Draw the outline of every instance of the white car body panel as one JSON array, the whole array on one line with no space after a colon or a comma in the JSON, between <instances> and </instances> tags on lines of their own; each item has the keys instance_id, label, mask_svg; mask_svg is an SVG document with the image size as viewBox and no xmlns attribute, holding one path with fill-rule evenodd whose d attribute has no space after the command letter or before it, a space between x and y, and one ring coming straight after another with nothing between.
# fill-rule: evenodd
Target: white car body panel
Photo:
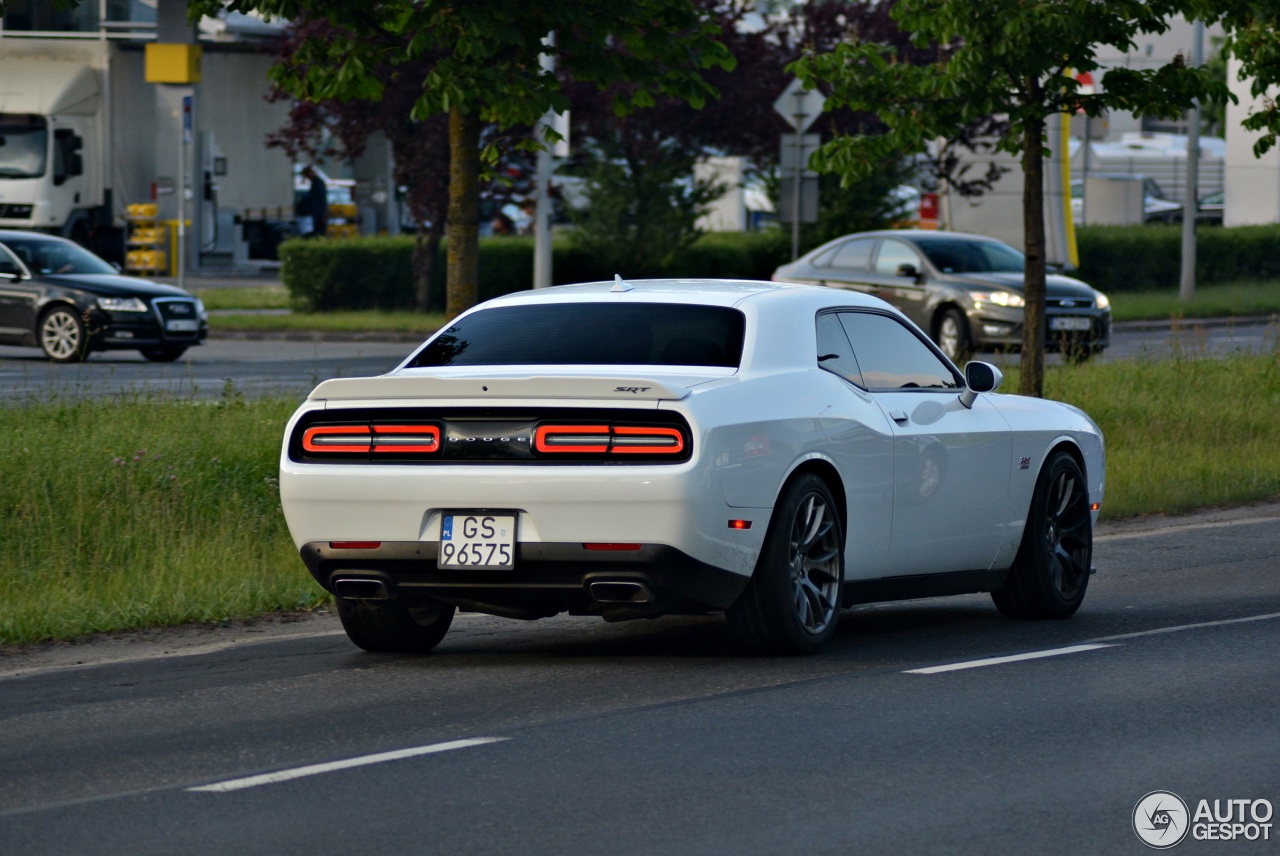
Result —
<instances>
[{"instance_id":1,"label":"white car body panel","mask_svg":"<svg viewBox=\"0 0 1280 856\"><path fill-rule=\"evenodd\" d=\"M412 368L413 355L387 376L324 381L290 419L280 460L281 500L292 538L300 548L346 541L436 544L442 513L453 508L516 511L519 544L629 543L666 545L705 565L747 580L756 565L779 494L797 469L817 466L834 481L833 490L846 504L845 578L861 580L1008 568L1017 550L1038 474L1052 448L1065 444L1076 450L1087 476L1095 521L1104 486L1102 434L1085 414L1067 405L1010 395L980 394L971 410L960 403L959 390L865 391L816 365L815 316L824 309L849 308L902 316L877 299L847 291L774 283L638 282L622 293L608 283L561 287L503 297L471 310L458 320L491 307L553 302L693 303L734 307L745 315L744 353L738 368L649 366L520 366ZM679 463L553 465L455 462L354 464L298 460L289 442L302 420L361 412L372 406L390 412L404 409L574 412L594 409L678 415L688 424L693 454ZM731 529L729 521L747 521L751 528Z\"/></svg>"}]
</instances>

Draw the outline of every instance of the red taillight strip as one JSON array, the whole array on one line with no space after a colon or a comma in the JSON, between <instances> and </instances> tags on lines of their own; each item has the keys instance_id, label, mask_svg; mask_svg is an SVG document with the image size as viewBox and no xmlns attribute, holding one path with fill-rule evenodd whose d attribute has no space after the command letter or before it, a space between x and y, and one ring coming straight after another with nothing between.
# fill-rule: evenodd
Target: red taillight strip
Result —
<instances>
[{"instance_id":1,"label":"red taillight strip","mask_svg":"<svg viewBox=\"0 0 1280 856\"><path fill-rule=\"evenodd\" d=\"M610 428L606 425L544 425L538 427L535 433L535 447L539 452L550 453L604 453L609 450ZM584 443L583 440L594 440L594 443Z\"/></svg>"},{"instance_id":2,"label":"red taillight strip","mask_svg":"<svg viewBox=\"0 0 1280 856\"><path fill-rule=\"evenodd\" d=\"M348 425L344 426L317 426L306 429L303 435L302 446L305 451L312 453L365 453L370 450L372 439L370 428L366 425Z\"/></svg>"},{"instance_id":3,"label":"red taillight strip","mask_svg":"<svg viewBox=\"0 0 1280 856\"><path fill-rule=\"evenodd\" d=\"M686 447L683 432L678 428L653 426L561 425L540 425L535 433L535 448L542 453L613 454L649 454L678 455L684 452Z\"/></svg>"},{"instance_id":4,"label":"red taillight strip","mask_svg":"<svg viewBox=\"0 0 1280 856\"><path fill-rule=\"evenodd\" d=\"M652 454L667 454L674 455L682 453L685 447L684 437L679 429L664 427L645 427L615 426L613 430L614 436L611 452L619 454L637 453Z\"/></svg>"},{"instance_id":5,"label":"red taillight strip","mask_svg":"<svg viewBox=\"0 0 1280 856\"><path fill-rule=\"evenodd\" d=\"M434 425L382 425L374 424L373 429L374 433L373 448L374 453L434 453L439 451L441 447L439 427Z\"/></svg>"}]
</instances>

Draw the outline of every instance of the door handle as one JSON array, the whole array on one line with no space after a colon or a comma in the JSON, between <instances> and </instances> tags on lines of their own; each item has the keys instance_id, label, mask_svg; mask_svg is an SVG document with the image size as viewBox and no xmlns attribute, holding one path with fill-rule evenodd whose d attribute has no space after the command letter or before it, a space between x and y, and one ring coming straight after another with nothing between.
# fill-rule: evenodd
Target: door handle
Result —
<instances>
[{"instance_id":1,"label":"door handle","mask_svg":"<svg viewBox=\"0 0 1280 856\"><path fill-rule=\"evenodd\" d=\"M908 420L908 415L902 410L898 409L894 409L889 412L890 418L894 421L900 423L906 423Z\"/></svg>"}]
</instances>

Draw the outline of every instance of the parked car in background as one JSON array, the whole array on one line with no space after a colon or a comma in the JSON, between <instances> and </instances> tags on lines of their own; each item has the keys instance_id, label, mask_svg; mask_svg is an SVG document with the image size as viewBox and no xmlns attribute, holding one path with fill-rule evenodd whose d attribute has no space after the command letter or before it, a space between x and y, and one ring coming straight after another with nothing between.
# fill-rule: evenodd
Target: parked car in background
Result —
<instances>
[{"instance_id":1,"label":"parked car in background","mask_svg":"<svg viewBox=\"0 0 1280 856\"><path fill-rule=\"evenodd\" d=\"M865 292L893 304L930 335L948 357L958 363L975 351L1019 349L1025 317L1023 287L1025 256L1004 242L980 235L923 230L890 230L851 234L824 244L792 263L777 268L772 280L820 285ZM1082 360L1109 346L1111 318L1108 297L1077 279L1050 273L1046 285L1047 348Z\"/></svg>"},{"instance_id":2,"label":"parked car in background","mask_svg":"<svg viewBox=\"0 0 1280 856\"><path fill-rule=\"evenodd\" d=\"M92 351L137 350L148 360L165 362L179 359L190 346L203 343L208 333L208 318L203 304L189 292L160 282L121 275L116 268L72 241L39 233L19 231L0 231L0 344L40 347L51 361L64 362L83 361Z\"/></svg>"},{"instance_id":3,"label":"parked car in background","mask_svg":"<svg viewBox=\"0 0 1280 856\"><path fill-rule=\"evenodd\" d=\"M1159 184L1149 176L1091 172L1088 177L1103 179L1137 179L1142 180L1144 221L1150 223L1164 223L1181 222L1183 215L1183 204L1167 198ZM1076 178L1071 181L1071 208L1074 221L1079 224L1085 213L1083 178Z\"/></svg>"},{"instance_id":4,"label":"parked car in background","mask_svg":"<svg viewBox=\"0 0 1280 856\"><path fill-rule=\"evenodd\" d=\"M1198 203L1197 218L1198 222L1210 225L1222 225L1224 217L1224 210L1225 190L1219 190L1201 197Z\"/></svg>"},{"instance_id":5,"label":"parked car in background","mask_svg":"<svg viewBox=\"0 0 1280 856\"><path fill-rule=\"evenodd\" d=\"M621 280L518 292L462 313L387 376L325 380L286 425L280 461L280 499L292 538L314 579L336 597L338 616L353 643L370 651L424 652L441 642L458 608L523 620L568 613L616 620L724 612L733 633L750 650L784 654L814 653L833 637L840 609L857 603L989 591L999 611L1015 618L1064 618L1076 612L1091 572L1091 533L1104 492L1104 449L1098 426L1079 409L1059 402L995 394L1003 379L995 365L971 362L962 375L904 315L874 297L847 291L751 281Z\"/></svg>"}]
</instances>

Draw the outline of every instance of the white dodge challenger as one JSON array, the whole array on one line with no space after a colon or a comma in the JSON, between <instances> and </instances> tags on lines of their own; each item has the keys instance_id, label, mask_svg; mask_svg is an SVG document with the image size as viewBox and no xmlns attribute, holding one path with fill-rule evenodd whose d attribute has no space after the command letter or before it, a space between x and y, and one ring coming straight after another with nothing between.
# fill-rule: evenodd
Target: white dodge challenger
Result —
<instances>
[{"instance_id":1,"label":"white dodge challenger","mask_svg":"<svg viewBox=\"0 0 1280 856\"><path fill-rule=\"evenodd\" d=\"M325 380L287 424L281 459L280 492L290 532L309 571L335 598L342 623L354 644L371 651L427 652L441 641L458 609L531 620L565 613L619 619L724 611L732 633L751 651L788 654L817 652L832 636L842 607L877 601L989 591L1000 612L1017 618L1064 618L1078 610L1091 574L1092 532L1105 487L1102 432L1083 411L1063 403L995 393L1003 378L996 367L975 361L961 374L916 326L882 300L847 291L766 281L618 280L517 293L484 303L459 316L386 376Z\"/></svg>"}]
</instances>

